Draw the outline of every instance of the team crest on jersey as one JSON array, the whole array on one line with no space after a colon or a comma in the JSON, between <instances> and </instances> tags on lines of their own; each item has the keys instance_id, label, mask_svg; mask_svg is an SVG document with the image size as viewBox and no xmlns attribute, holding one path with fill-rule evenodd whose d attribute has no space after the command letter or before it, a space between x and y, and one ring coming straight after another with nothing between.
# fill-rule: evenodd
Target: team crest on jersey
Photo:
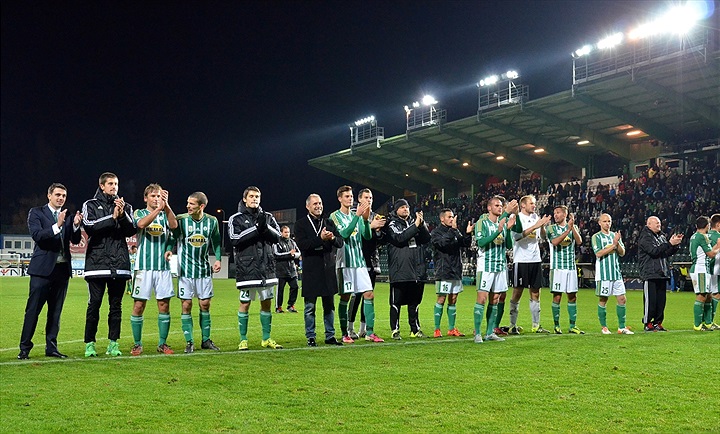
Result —
<instances>
[{"instance_id":1,"label":"team crest on jersey","mask_svg":"<svg viewBox=\"0 0 720 434\"><path fill-rule=\"evenodd\" d=\"M498 245L502 245L504 241L504 238L502 234L500 234L493 240L494 244Z\"/></svg>"},{"instance_id":2,"label":"team crest on jersey","mask_svg":"<svg viewBox=\"0 0 720 434\"><path fill-rule=\"evenodd\" d=\"M198 235L193 235L187 238L187 242L194 247L201 247L207 243L207 239L204 235L200 234L196 234Z\"/></svg>"},{"instance_id":3,"label":"team crest on jersey","mask_svg":"<svg viewBox=\"0 0 720 434\"><path fill-rule=\"evenodd\" d=\"M572 241L569 235L565 237L560 243L561 246L566 247L570 245Z\"/></svg>"},{"instance_id":4,"label":"team crest on jersey","mask_svg":"<svg viewBox=\"0 0 720 434\"><path fill-rule=\"evenodd\" d=\"M146 233L150 235L151 236L156 237L160 236L164 234L164 227L161 225L157 223L154 222L152 223L146 227Z\"/></svg>"}]
</instances>

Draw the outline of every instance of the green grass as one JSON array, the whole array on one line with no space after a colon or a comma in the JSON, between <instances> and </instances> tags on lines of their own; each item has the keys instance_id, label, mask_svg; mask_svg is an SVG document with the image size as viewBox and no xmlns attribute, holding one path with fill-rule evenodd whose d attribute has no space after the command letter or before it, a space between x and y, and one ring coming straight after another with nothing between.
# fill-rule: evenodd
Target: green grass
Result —
<instances>
[{"instance_id":1,"label":"green grass","mask_svg":"<svg viewBox=\"0 0 720 434\"><path fill-rule=\"evenodd\" d=\"M714 409L718 392L716 367L720 353L720 332L691 332L693 293L668 294L665 325L671 333L641 333L642 293L633 291L628 293L628 322L638 333L633 336L601 336L596 316L596 299L592 291L582 290L578 298L578 326L589 334L583 336L523 334L501 343L474 344L471 337L474 290L468 286L458 301L458 325L469 337L410 340L404 311L401 326L405 340L379 344L359 343L350 346L306 348L302 314L273 315L273 337L287 348L281 351L261 350L258 303L252 304L249 339L252 351L238 353L237 294L232 281L217 281L212 309L213 339L223 352L198 351L191 355L164 356L152 352L157 338L156 309L150 304L145 315L145 356L84 359L82 338L87 295L83 280L73 278L63 314L59 348L71 357L61 361L44 357L44 317L40 320L30 361L15 360L29 280L22 278L2 278L0 282L3 304L0 320L0 427L5 432L78 431L187 432L261 431L438 432L719 432L720 422ZM389 339L387 284L379 284L377 292L377 332ZM173 300L170 345L180 352L185 345L180 328L178 300ZM428 285L420 316L425 332L432 332L433 289ZM129 324L131 298L125 298L121 349L128 355L132 341ZM546 328L552 325L549 291L542 291L542 321ZM530 328L526 294L521 304L520 324ZM106 335L107 305L102 310L99 337ZM609 327L617 326L612 299L608 311ZM568 327L564 300L561 317L563 328ZM322 323L318 316L318 335L322 337ZM104 349L107 339L100 339L97 347Z\"/></svg>"}]
</instances>

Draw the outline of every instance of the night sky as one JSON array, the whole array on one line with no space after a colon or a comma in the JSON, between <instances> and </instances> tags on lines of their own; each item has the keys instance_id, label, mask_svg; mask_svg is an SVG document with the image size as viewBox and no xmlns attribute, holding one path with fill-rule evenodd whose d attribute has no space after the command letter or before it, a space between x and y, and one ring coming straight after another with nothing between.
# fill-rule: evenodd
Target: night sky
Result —
<instances>
[{"instance_id":1,"label":"night sky","mask_svg":"<svg viewBox=\"0 0 720 434\"><path fill-rule=\"evenodd\" d=\"M308 193L321 193L328 212L337 208L334 190L345 181L308 166L306 160L350 147L347 123L374 113L388 137L404 133L404 106L428 93L437 98L451 120L472 116L477 109L476 81L485 76L517 68L533 99L571 88L571 52L612 32L625 30L666 7L667 2L628 1L468 1L400 1L326 2L317 1L167 2L2 2L1 11L1 155L0 216L3 224L22 222L28 208L46 202L45 191L50 182L63 182L68 188L68 208L75 209L95 193L99 174L109 170L119 175L120 194L136 208L143 207L142 190L148 182L158 182L168 189L174 211L184 213L185 197L198 189L209 195L208 212L220 208L232 215L246 185L258 185L262 191L262 206L269 210L297 207L301 216Z\"/></svg>"}]
</instances>

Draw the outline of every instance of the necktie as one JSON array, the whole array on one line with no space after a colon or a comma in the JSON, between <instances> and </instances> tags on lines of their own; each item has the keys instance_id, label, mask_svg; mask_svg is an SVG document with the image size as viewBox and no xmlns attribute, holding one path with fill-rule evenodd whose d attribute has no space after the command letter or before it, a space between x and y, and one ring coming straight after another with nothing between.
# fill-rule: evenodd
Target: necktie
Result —
<instances>
[{"instance_id":1,"label":"necktie","mask_svg":"<svg viewBox=\"0 0 720 434\"><path fill-rule=\"evenodd\" d=\"M53 213L54 219L56 223L58 222L58 218L59 214L57 210L56 209Z\"/></svg>"}]
</instances>

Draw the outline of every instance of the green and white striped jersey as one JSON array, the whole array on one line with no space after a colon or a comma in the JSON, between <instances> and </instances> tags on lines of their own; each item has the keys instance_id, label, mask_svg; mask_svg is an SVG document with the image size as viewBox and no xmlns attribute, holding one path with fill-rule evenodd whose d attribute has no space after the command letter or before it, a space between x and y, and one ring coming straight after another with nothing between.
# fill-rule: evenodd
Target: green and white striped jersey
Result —
<instances>
[{"instance_id":1,"label":"green and white striped jersey","mask_svg":"<svg viewBox=\"0 0 720 434\"><path fill-rule=\"evenodd\" d=\"M712 272L713 275L720 275L720 257L717 256L711 260L710 265ZM720 232L711 229L708 233L708 237L710 241L710 247L714 246L720 238Z\"/></svg>"},{"instance_id":2,"label":"green and white striped jersey","mask_svg":"<svg viewBox=\"0 0 720 434\"><path fill-rule=\"evenodd\" d=\"M330 217L335 224L341 236L344 240L344 247L338 249L336 256L336 268L366 268L366 263L362 251L362 238L370 239L372 235L369 225L365 222L363 218L357 216L353 213L349 214L344 214L340 209L331 213Z\"/></svg>"},{"instance_id":3,"label":"green and white striped jersey","mask_svg":"<svg viewBox=\"0 0 720 434\"><path fill-rule=\"evenodd\" d=\"M134 266L134 270L155 270L164 271L170 269L168 262L164 259L164 253L166 249L166 244L171 235L165 211L161 211L149 225L142 229L138 228L137 235L137 240L138 248L136 260ZM149 215L151 211L147 209L137 209L134 213L134 217L136 222Z\"/></svg>"},{"instance_id":4,"label":"green and white striped jersey","mask_svg":"<svg viewBox=\"0 0 720 434\"><path fill-rule=\"evenodd\" d=\"M595 281L601 281L621 280L622 276L619 264L619 256L616 250L613 252L600 258L596 258L595 269ZM592 236L592 243L593 251L596 253L613 243L615 233L611 231L606 235L601 231ZM624 248L624 243L620 240L619 245Z\"/></svg>"},{"instance_id":5,"label":"green and white striped jersey","mask_svg":"<svg viewBox=\"0 0 720 434\"><path fill-rule=\"evenodd\" d=\"M556 224L551 224L546 230L550 252L550 269L567 270L575 270L575 240L571 231L557 246L553 245L552 240L558 237L568 229L567 225L563 226Z\"/></svg>"},{"instance_id":6,"label":"green and white striped jersey","mask_svg":"<svg viewBox=\"0 0 720 434\"><path fill-rule=\"evenodd\" d=\"M205 278L213 275L208 258L210 242L213 246L215 257L219 260L221 256L221 238L218 221L215 217L204 213L200 221L194 220L189 214L185 213L177 216L178 227L173 233L173 241L177 242L178 266L178 276L190 278ZM169 245L168 250L173 247Z\"/></svg>"},{"instance_id":7,"label":"green and white striped jersey","mask_svg":"<svg viewBox=\"0 0 720 434\"><path fill-rule=\"evenodd\" d=\"M506 229L499 233L499 224L491 221L487 213L479 218L475 225L475 239L478 246L477 261L477 271L486 272L501 272L507 270L506 248L511 247L511 237L509 229L505 228ZM490 240L487 238L495 236ZM485 243L481 242L484 238Z\"/></svg>"},{"instance_id":8,"label":"green and white striped jersey","mask_svg":"<svg viewBox=\"0 0 720 434\"><path fill-rule=\"evenodd\" d=\"M707 234L696 232L690 237L690 252L692 263L690 270L691 273L706 273L711 274L711 258L706 255L706 253L713 249L710 244L710 240Z\"/></svg>"}]
</instances>

